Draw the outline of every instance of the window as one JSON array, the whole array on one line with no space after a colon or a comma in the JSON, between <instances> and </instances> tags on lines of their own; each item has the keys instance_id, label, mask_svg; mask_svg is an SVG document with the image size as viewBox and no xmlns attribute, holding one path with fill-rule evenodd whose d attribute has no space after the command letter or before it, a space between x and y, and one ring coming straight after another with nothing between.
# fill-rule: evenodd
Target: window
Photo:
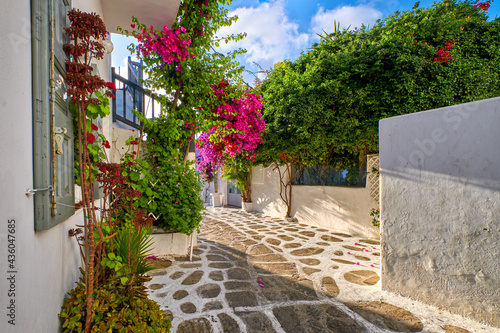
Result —
<instances>
[{"instance_id":1,"label":"window","mask_svg":"<svg viewBox=\"0 0 500 333\"><path fill-rule=\"evenodd\" d=\"M38 191L34 196L35 216L35 227L37 231L46 230L65 220L74 213L74 173L73 169L74 153L74 140L72 119L68 106L65 82L65 61L67 57L63 50L63 45L67 42L64 28L68 25L67 12L70 8L69 0L53 0L53 9L54 27L51 26L50 0L33 0L31 9L32 25L32 43L33 135L34 189L43 189L53 185L53 190ZM55 88L51 88L51 76L55 81ZM54 58L51 57L52 44L54 49Z\"/></svg>"},{"instance_id":2,"label":"window","mask_svg":"<svg viewBox=\"0 0 500 333\"><path fill-rule=\"evenodd\" d=\"M353 167L345 169L341 169L328 165L326 166L316 166L299 168L295 166L292 167L292 177L294 185L310 185L333 186L364 187L366 183L366 168Z\"/></svg>"},{"instance_id":3,"label":"window","mask_svg":"<svg viewBox=\"0 0 500 333\"><path fill-rule=\"evenodd\" d=\"M228 183L228 193L232 194L236 194L240 195L242 194L240 189L237 187L236 186L235 182L231 181L229 182Z\"/></svg>"}]
</instances>

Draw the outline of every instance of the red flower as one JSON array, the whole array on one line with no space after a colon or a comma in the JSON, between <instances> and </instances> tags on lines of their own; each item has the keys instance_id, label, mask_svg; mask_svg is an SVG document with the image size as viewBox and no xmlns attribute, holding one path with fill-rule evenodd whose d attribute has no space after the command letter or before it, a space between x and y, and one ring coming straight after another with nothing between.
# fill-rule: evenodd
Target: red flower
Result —
<instances>
[{"instance_id":1,"label":"red flower","mask_svg":"<svg viewBox=\"0 0 500 333\"><path fill-rule=\"evenodd\" d=\"M95 137L92 133L87 133L86 139L88 140L86 141L92 144L94 141L95 143L96 138Z\"/></svg>"},{"instance_id":2,"label":"red flower","mask_svg":"<svg viewBox=\"0 0 500 333\"><path fill-rule=\"evenodd\" d=\"M112 90L112 91L116 91L117 90L116 87L113 82L108 82L107 81L106 86Z\"/></svg>"},{"instance_id":3,"label":"red flower","mask_svg":"<svg viewBox=\"0 0 500 333\"><path fill-rule=\"evenodd\" d=\"M128 166L132 166L134 163L130 161L128 162Z\"/></svg>"},{"instance_id":4,"label":"red flower","mask_svg":"<svg viewBox=\"0 0 500 333\"><path fill-rule=\"evenodd\" d=\"M138 153L135 151L133 151L132 154L136 155Z\"/></svg>"},{"instance_id":5,"label":"red flower","mask_svg":"<svg viewBox=\"0 0 500 333\"><path fill-rule=\"evenodd\" d=\"M131 25L132 28L135 28L136 26L133 22Z\"/></svg>"},{"instance_id":6,"label":"red flower","mask_svg":"<svg viewBox=\"0 0 500 333\"><path fill-rule=\"evenodd\" d=\"M131 140L130 144L135 145L139 144L138 143L138 141L134 141L136 140L132 141Z\"/></svg>"},{"instance_id":7,"label":"red flower","mask_svg":"<svg viewBox=\"0 0 500 333\"><path fill-rule=\"evenodd\" d=\"M106 140L106 141L101 144L106 148L109 149L111 148L108 140Z\"/></svg>"},{"instance_id":8,"label":"red flower","mask_svg":"<svg viewBox=\"0 0 500 333\"><path fill-rule=\"evenodd\" d=\"M98 126L92 123L91 125L91 129L95 131L98 131Z\"/></svg>"},{"instance_id":9,"label":"red flower","mask_svg":"<svg viewBox=\"0 0 500 333\"><path fill-rule=\"evenodd\" d=\"M157 143L158 141L159 140L154 140L154 143Z\"/></svg>"},{"instance_id":10,"label":"red flower","mask_svg":"<svg viewBox=\"0 0 500 333\"><path fill-rule=\"evenodd\" d=\"M423 43L424 45L427 44L425 41Z\"/></svg>"}]
</instances>

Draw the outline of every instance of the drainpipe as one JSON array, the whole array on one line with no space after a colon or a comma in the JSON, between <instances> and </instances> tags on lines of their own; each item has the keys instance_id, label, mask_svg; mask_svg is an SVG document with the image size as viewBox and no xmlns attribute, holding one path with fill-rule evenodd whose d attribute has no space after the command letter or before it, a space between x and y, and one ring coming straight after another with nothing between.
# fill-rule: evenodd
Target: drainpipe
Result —
<instances>
[{"instance_id":1,"label":"drainpipe","mask_svg":"<svg viewBox=\"0 0 500 333\"><path fill-rule=\"evenodd\" d=\"M57 216L56 203L56 161L55 138L55 61L54 38L55 23L54 10L54 0L50 0L50 48L51 52L50 57L50 97L51 119L51 140L52 170L52 179L51 202L51 208L52 216Z\"/></svg>"}]
</instances>

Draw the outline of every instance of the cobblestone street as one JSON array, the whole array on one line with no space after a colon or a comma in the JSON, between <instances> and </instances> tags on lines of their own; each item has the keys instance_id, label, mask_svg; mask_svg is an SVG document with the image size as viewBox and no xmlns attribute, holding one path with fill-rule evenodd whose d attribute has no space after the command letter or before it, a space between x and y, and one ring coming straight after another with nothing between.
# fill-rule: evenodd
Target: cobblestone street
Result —
<instances>
[{"instance_id":1,"label":"cobblestone street","mask_svg":"<svg viewBox=\"0 0 500 333\"><path fill-rule=\"evenodd\" d=\"M172 258L173 264L169 267L150 272L152 279L148 284L151 299L155 300L167 314L172 316L173 333L238 333L242 332L255 333L285 332L289 333L328 332L342 333L381 332L440 332L452 333L479 332L498 333L500 330L437 309L403 297L380 291L380 244L378 240L361 238L310 225L295 223L229 208L209 208L204 218L192 262L186 257Z\"/></svg>"}]
</instances>

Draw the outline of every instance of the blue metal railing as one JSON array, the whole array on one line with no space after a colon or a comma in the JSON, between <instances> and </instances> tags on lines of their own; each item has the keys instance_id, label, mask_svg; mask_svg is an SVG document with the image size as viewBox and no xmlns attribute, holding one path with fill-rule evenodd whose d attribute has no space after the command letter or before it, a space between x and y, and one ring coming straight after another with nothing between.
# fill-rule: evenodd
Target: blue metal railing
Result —
<instances>
[{"instance_id":1,"label":"blue metal railing","mask_svg":"<svg viewBox=\"0 0 500 333\"><path fill-rule=\"evenodd\" d=\"M113 122L120 122L136 129L140 129L142 125L138 118L132 111L134 109L143 114L147 118L155 118L155 106L157 110L157 114L159 114L160 108L158 100L153 93L147 91L139 84L125 78L116 73L114 68L112 68L112 81L115 85L117 89L115 93L115 98L113 98L112 104Z\"/></svg>"}]
</instances>

